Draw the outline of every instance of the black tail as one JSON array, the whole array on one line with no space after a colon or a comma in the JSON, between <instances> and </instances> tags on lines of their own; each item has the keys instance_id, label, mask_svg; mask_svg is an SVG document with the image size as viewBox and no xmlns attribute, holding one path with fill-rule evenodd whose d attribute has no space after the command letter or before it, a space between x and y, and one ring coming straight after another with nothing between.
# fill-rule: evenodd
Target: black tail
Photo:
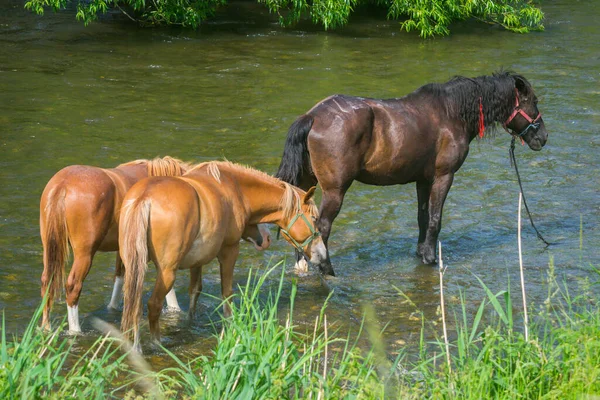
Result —
<instances>
[{"instance_id":1,"label":"black tail","mask_svg":"<svg viewBox=\"0 0 600 400\"><path fill-rule=\"evenodd\" d=\"M307 138L315 119L309 115L304 114L297 119L290 127L286 140L282 158L276 177L295 186L299 186L302 180L304 174L312 174L309 159L309 154L307 146Z\"/></svg>"}]
</instances>

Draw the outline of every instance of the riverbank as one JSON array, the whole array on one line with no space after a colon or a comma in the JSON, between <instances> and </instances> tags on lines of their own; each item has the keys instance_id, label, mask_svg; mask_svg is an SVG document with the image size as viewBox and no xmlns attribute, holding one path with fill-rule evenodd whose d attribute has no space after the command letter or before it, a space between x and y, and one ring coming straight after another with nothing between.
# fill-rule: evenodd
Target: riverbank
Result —
<instances>
[{"instance_id":1,"label":"riverbank","mask_svg":"<svg viewBox=\"0 0 600 400\"><path fill-rule=\"evenodd\" d=\"M3 323L0 351L0 397L5 398L64 398L145 397L222 399L305 398L324 399L361 398L512 399L516 398L581 399L600 395L600 304L589 289L600 282L590 282L573 289L557 280L551 259L546 282L548 296L542 304L530 305L529 339L522 332L522 316L511 300L520 290L493 293L482 284L487 294L473 316L469 314L464 304L447 312L451 327L448 359L440 325L422 317L423 332L434 329L441 340L426 342L424 333L417 349L405 349L397 356L389 356L381 339L382 328L371 307L365 305L363 322L358 337L345 337L332 330L327 320L327 302L322 308L311 331L301 332L294 324L294 302L297 287L292 283L289 307L281 305L285 267L251 271L245 285L239 289L231 319L215 330L218 343L211 354L191 360L185 360L163 349L153 351L167 352L177 366L155 371L141 358L128 356L117 338L103 335L85 352L72 352L77 340L60 334L65 325L50 333L38 329L41 309L33 317L22 337L7 339ZM264 300L260 295L266 278L275 271L282 271L280 285ZM359 337L368 338L372 347L366 350L357 344ZM599 278L600 272L590 265Z\"/></svg>"}]
</instances>

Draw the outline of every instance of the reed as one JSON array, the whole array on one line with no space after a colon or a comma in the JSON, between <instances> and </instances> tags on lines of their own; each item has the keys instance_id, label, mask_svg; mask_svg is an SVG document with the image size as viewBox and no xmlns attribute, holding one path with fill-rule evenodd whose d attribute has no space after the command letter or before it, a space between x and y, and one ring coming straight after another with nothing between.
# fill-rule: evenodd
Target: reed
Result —
<instances>
[{"instance_id":1,"label":"reed","mask_svg":"<svg viewBox=\"0 0 600 400\"><path fill-rule=\"evenodd\" d=\"M156 378L162 388L177 392L181 396L211 399L258 399L267 398L326 399L350 397L379 398L383 395L383 384L378 381L371 353L362 356L357 346L348 339L336 338L329 329L324 305L316 319L312 332L300 333L293 323L293 309L297 286L292 285L289 312L285 326L279 323L280 298L284 283L283 268L277 290L269 295L267 301L261 301L259 294L264 291L265 279L277 268L282 268L279 264L262 274L251 271L245 286L239 289L238 299L232 304L232 317L223 321L222 331L218 335L218 343L211 357L202 356L187 363L165 349L178 366L158 372Z\"/></svg>"},{"instance_id":2,"label":"reed","mask_svg":"<svg viewBox=\"0 0 600 400\"><path fill-rule=\"evenodd\" d=\"M88 350L76 357L73 353L73 342L70 338L61 336L60 332L64 331L66 324L64 320L56 330L47 332L38 327L43 307L39 306L22 336L8 339L6 335L4 315L2 321L2 331L0 347L0 399L30 399L101 398L114 392L110 383L125 372L126 368L118 347L111 338L104 336L99 337Z\"/></svg>"}]
</instances>

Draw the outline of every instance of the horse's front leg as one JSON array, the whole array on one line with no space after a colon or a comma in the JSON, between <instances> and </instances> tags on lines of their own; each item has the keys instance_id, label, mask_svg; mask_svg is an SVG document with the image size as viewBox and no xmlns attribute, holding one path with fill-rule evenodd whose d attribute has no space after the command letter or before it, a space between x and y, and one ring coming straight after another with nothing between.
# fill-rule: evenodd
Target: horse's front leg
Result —
<instances>
[{"instance_id":1,"label":"horse's front leg","mask_svg":"<svg viewBox=\"0 0 600 400\"><path fill-rule=\"evenodd\" d=\"M416 185L418 202L418 211L417 215L419 228L419 236L417 248L417 256L423 256L424 248L424 244L426 237L429 220L429 200L432 186L430 182L426 181L418 181Z\"/></svg>"},{"instance_id":2,"label":"horse's front leg","mask_svg":"<svg viewBox=\"0 0 600 400\"><path fill-rule=\"evenodd\" d=\"M429 198L429 219L427 229L426 237L422 247L422 261L426 264L432 264L436 262L436 245L441 227L443 205L453 181L454 173L450 173L440 176L436 176L433 184L431 188L431 192Z\"/></svg>"},{"instance_id":3,"label":"horse's front leg","mask_svg":"<svg viewBox=\"0 0 600 400\"><path fill-rule=\"evenodd\" d=\"M225 301L223 307L224 317L230 317L231 315L230 298L233 293L232 289L233 279L233 272L235 263L239 254L239 243L235 243L234 245L222 247L217 257L220 264L221 285L222 291L222 297Z\"/></svg>"},{"instance_id":4,"label":"horse's front leg","mask_svg":"<svg viewBox=\"0 0 600 400\"><path fill-rule=\"evenodd\" d=\"M322 237L323 242L326 248L326 259L318 266L322 274L335 276L333 268L331 264L329 252L328 241L334 219L337 217L341 208L346 190L334 189L328 189L323 188L323 194L319 214L320 214L317 226Z\"/></svg>"}]
</instances>

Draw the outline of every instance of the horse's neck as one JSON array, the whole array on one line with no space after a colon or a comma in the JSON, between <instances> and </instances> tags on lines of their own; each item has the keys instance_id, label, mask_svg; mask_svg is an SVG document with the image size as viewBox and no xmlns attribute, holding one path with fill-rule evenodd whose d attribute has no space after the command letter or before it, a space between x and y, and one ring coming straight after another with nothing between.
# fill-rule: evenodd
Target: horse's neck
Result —
<instances>
[{"instance_id":1,"label":"horse's neck","mask_svg":"<svg viewBox=\"0 0 600 400\"><path fill-rule=\"evenodd\" d=\"M479 126L482 115L485 129L497 123L502 124L506 121L515 103L515 96L513 91L509 91L500 94L495 86L489 84L484 86L478 95L475 93L476 98L474 102L464 102L459 110L460 118L467 123L466 129L470 136L470 141L474 139L479 133ZM475 102L475 109L472 107Z\"/></svg>"},{"instance_id":2,"label":"horse's neck","mask_svg":"<svg viewBox=\"0 0 600 400\"><path fill-rule=\"evenodd\" d=\"M249 207L249 224L268 223L276 223L283 219L283 211L281 203L285 190L280 183L256 176L246 177L237 180L244 193L245 202Z\"/></svg>"}]
</instances>

